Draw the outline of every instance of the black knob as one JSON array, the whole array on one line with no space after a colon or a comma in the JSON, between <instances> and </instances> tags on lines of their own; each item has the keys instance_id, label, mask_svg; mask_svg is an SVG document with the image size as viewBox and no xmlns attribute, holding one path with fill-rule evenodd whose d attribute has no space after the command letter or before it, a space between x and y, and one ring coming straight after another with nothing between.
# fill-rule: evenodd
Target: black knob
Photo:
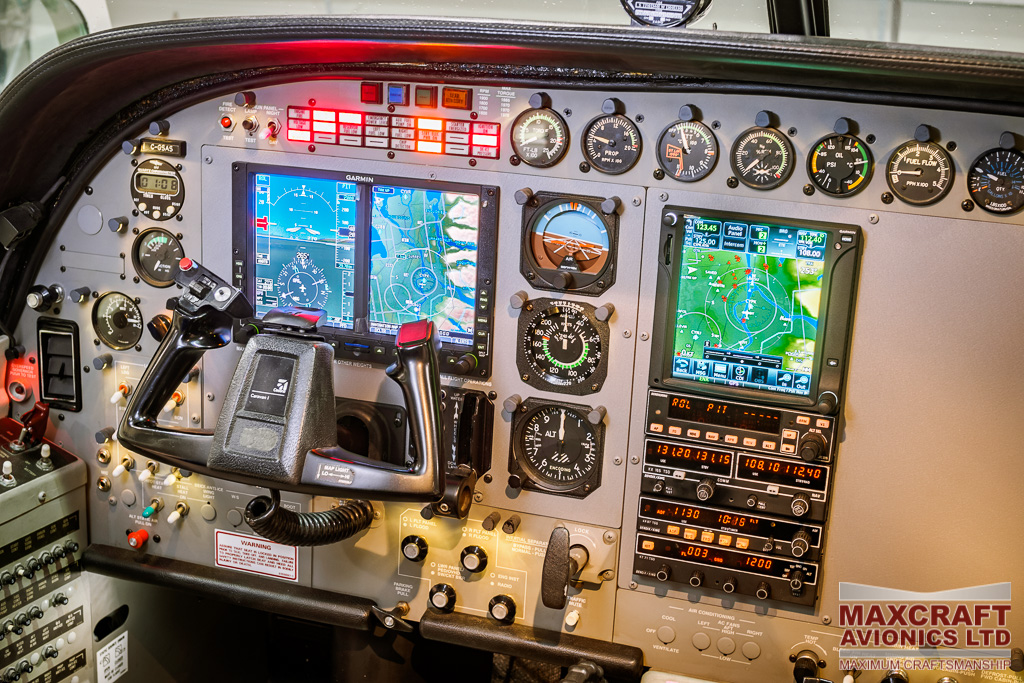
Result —
<instances>
[{"instance_id":1,"label":"black knob","mask_svg":"<svg viewBox=\"0 0 1024 683\"><path fill-rule=\"evenodd\" d=\"M770 585L766 582L763 581L759 583L755 592L755 595L758 599L765 600L769 598L771 594L771 589Z\"/></svg>"},{"instance_id":2,"label":"black knob","mask_svg":"<svg viewBox=\"0 0 1024 683\"><path fill-rule=\"evenodd\" d=\"M18 668L21 673L27 674L33 672L33 667L29 661L25 660L19 663Z\"/></svg>"},{"instance_id":3,"label":"black knob","mask_svg":"<svg viewBox=\"0 0 1024 683\"><path fill-rule=\"evenodd\" d=\"M678 215L673 212L666 212L663 216L662 221L663 225L670 227L675 226L678 221Z\"/></svg>"},{"instance_id":4,"label":"black knob","mask_svg":"<svg viewBox=\"0 0 1024 683\"><path fill-rule=\"evenodd\" d=\"M897 669L887 671L885 678L882 679L881 683L907 683L909 679L905 671Z\"/></svg>"},{"instance_id":5,"label":"black knob","mask_svg":"<svg viewBox=\"0 0 1024 683\"><path fill-rule=\"evenodd\" d=\"M1024 671L1024 651L1020 648L1014 648L1011 650L1010 663L1010 669L1015 672L1019 672Z\"/></svg>"},{"instance_id":6,"label":"black knob","mask_svg":"<svg viewBox=\"0 0 1024 683\"><path fill-rule=\"evenodd\" d=\"M20 564L15 567L14 572L18 577L28 579L32 579L35 573L27 567Z\"/></svg>"},{"instance_id":7,"label":"black knob","mask_svg":"<svg viewBox=\"0 0 1024 683\"><path fill-rule=\"evenodd\" d=\"M710 478L704 478L697 484L696 493L698 500L703 501L707 501L713 496L715 489L715 482Z\"/></svg>"},{"instance_id":8,"label":"black knob","mask_svg":"<svg viewBox=\"0 0 1024 683\"><path fill-rule=\"evenodd\" d=\"M810 510L810 501L805 494L798 494L791 500L791 510L793 514L799 517L806 515Z\"/></svg>"},{"instance_id":9,"label":"black knob","mask_svg":"<svg viewBox=\"0 0 1024 683\"><path fill-rule=\"evenodd\" d=\"M130 220L124 216L111 218L108 222L108 227L112 232L117 233L124 232L127 228Z\"/></svg>"},{"instance_id":10,"label":"black knob","mask_svg":"<svg viewBox=\"0 0 1024 683\"><path fill-rule=\"evenodd\" d=\"M510 535L514 534L518 529L521 523L521 517L516 514L512 514L505 522L502 526L502 531L507 534Z\"/></svg>"},{"instance_id":11,"label":"black knob","mask_svg":"<svg viewBox=\"0 0 1024 683\"><path fill-rule=\"evenodd\" d=\"M34 571L40 571L43 567L43 563L38 559L34 557L30 557L27 561L28 567Z\"/></svg>"},{"instance_id":12,"label":"black knob","mask_svg":"<svg viewBox=\"0 0 1024 683\"><path fill-rule=\"evenodd\" d=\"M38 619L42 618L43 614L43 610L38 606L32 606L28 611L28 615L33 619Z\"/></svg>"},{"instance_id":13,"label":"black knob","mask_svg":"<svg viewBox=\"0 0 1024 683\"><path fill-rule=\"evenodd\" d=\"M404 538L401 544L402 553L404 557L413 562L420 562L426 558L428 550L428 546L426 542L422 537L415 535L411 535Z\"/></svg>"},{"instance_id":14,"label":"black knob","mask_svg":"<svg viewBox=\"0 0 1024 683\"><path fill-rule=\"evenodd\" d=\"M558 289L567 289L572 288L574 281L574 277L572 273L564 271L557 271L552 278L552 286Z\"/></svg>"},{"instance_id":15,"label":"black knob","mask_svg":"<svg viewBox=\"0 0 1024 683\"><path fill-rule=\"evenodd\" d=\"M602 112L606 114L625 114L625 106L622 101L616 98L607 98L602 104Z\"/></svg>"},{"instance_id":16,"label":"black knob","mask_svg":"<svg viewBox=\"0 0 1024 683\"><path fill-rule=\"evenodd\" d=\"M96 370L102 370L112 366L113 358L111 354L103 354L93 359L93 365Z\"/></svg>"},{"instance_id":17,"label":"black knob","mask_svg":"<svg viewBox=\"0 0 1024 683\"><path fill-rule=\"evenodd\" d=\"M80 287L70 292L70 299L76 303L85 303L89 298L91 294L91 288L87 287Z\"/></svg>"},{"instance_id":18,"label":"black knob","mask_svg":"<svg viewBox=\"0 0 1024 683\"><path fill-rule=\"evenodd\" d=\"M431 607L441 612L449 613L453 611L456 603L457 597L456 593L453 587L447 584L436 584L429 590L429 603Z\"/></svg>"},{"instance_id":19,"label":"black knob","mask_svg":"<svg viewBox=\"0 0 1024 683\"><path fill-rule=\"evenodd\" d=\"M535 109L540 108L550 108L552 103L550 96L544 92L538 92L532 94L529 99L530 106Z\"/></svg>"},{"instance_id":20,"label":"black knob","mask_svg":"<svg viewBox=\"0 0 1024 683\"><path fill-rule=\"evenodd\" d=\"M59 605L64 605L68 604L69 600L66 595L62 593L58 593L51 600L52 604Z\"/></svg>"},{"instance_id":21,"label":"black knob","mask_svg":"<svg viewBox=\"0 0 1024 683\"><path fill-rule=\"evenodd\" d=\"M664 490L665 486L663 481L659 480L654 484L653 488L653 492L660 493Z\"/></svg>"},{"instance_id":22,"label":"black knob","mask_svg":"<svg viewBox=\"0 0 1024 683\"><path fill-rule=\"evenodd\" d=\"M52 646L48 646L44 649L43 656L45 658L56 658L59 654L57 648L51 645Z\"/></svg>"},{"instance_id":23,"label":"black knob","mask_svg":"<svg viewBox=\"0 0 1024 683\"><path fill-rule=\"evenodd\" d=\"M16 623L22 626L28 626L31 622L31 617L24 613L19 613L15 618Z\"/></svg>"},{"instance_id":24,"label":"black knob","mask_svg":"<svg viewBox=\"0 0 1024 683\"><path fill-rule=\"evenodd\" d=\"M154 136L158 135L161 136L166 135L169 131L169 121L161 119L151 122L149 126L149 133Z\"/></svg>"},{"instance_id":25,"label":"black knob","mask_svg":"<svg viewBox=\"0 0 1024 683\"><path fill-rule=\"evenodd\" d=\"M73 540L68 540L64 545L64 549L69 553L76 553L79 549L79 544Z\"/></svg>"},{"instance_id":26,"label":"black knob","mask_svg":"<svg viewBox=\"0 0 1024 683\"><path fill-rule=\"evenodd\" d=\"M798 452L801 459L811 463L827 453L827 444L821 435L814 433L808 433L800 442Z\"/></svg>"},{"instance_id":27,"label":"black knob","mask_svg":"<svg viewBox=\"0 0 1024 683\"><path fill-rule=\"evenodd\" d=\"M63 558L67 555L63 546L57 545L52 549L52 553L59 558Z\"/></svg>"},{"instance_id":28,"label":"black knob","mask_svg":"<svg viewBox=\"0 0 1024 683\"><path fill-rule=\"evenodd\" d=\"M694 587L699 587L703 584L704 580L704 572L699 570L695 570L691 575L689 580L689 584Z\"/></svg>"},{"instance_id":29,"label":"black knob","mask_svg":"<svg viewBox=\"0 0 1024 683\"><path fill-rule=\"evenodd\" d=\"M499 595L492 598L489 604L489 614L495 619L503 623L509 624L514 622L516 611L516 605L513 599L506 595Z\"/></svg>"},{"instance_id":30,"label":"black knob","mask_svg":"<svg viewBox=\"0 0 1024 683\"><path fill-rule=\"evenodd\" d=\"M514 474L509 476L508 481L508 488L515 490L521 489L523 484L522 479L519 475Z\"/></svg>"},{"instance_id":31,"label":"black knob","mask_svg":"<svg viewBox=\"0 0 1024 683\"><path fill-rule=\"evenodd\" d=\"M12 683L20 678L20 673L16 669L12 668L8 668L5 672L3 677L4 683Z\"/></svg>"},{"instance_id":32,"label":"black knob","mask_svg":"<svg viewBox=\"0 0 1024 683\"><path fill-rule=\"evenodd\" d=\"M736 591L737 585L737 581L735 577L730 576L725 579L722 584L722 590L727 593L732 593Z\"/></svg>"},{"instance_id":33,"label":"black knob","mask_svg":"<svg viewBox=\"0 0 1024 683\"><path fill-rule=\"evenodd\" d=\"M514 199L518 205L525 205L533 198L534 192L529 188L522 188L514 192Z\"/></svg>"},{"instance_id":34,"label":"black knob","mask_svg":"<svg viewBox=\"0 0 1024 683\"><path fill-rule=\"evenodd\" d=\"M244 130L250 133L254 132L259 128L259 124L258 119L254 116L249 116L242 120L241 124Z\"/></svg>"},{"instance_id":35,"label":"black knob","mask_svg":"<svg viewBox=\"0 0 1024 683\"><path fill-rule=\"evenodd\" d=\"M794 557L802 557L809 550L812 539L809 533L803 530L801 530L794 534L792 541L791 550Z\"/></svg>"},{"instance_id":36,"label":"black knob","mask_svg":"<svg viewBox=\"0 0 1024 683\"><path fill-rule=\"evenodd\" d=\"M134 155L138 153L139 149L139 140L124 140L121 147L124 154L129 155Z\"/></svg>"},{"instance_id":37,"label":"black knob","mask_svg":"<svg viewBox=\"0 0 1024 683\"><path fill-rule=\"evenodd\" d=\"M752 508L756 508L758 501L757 495L752 494L747 497L746 502L747 507Z\"/></svg>"},{"instance_id":38,"label":"black knob","mask_svg":"<svg viewBox=\"0 0 1024 683\"><path fill-rule=\"evenodd\" d=\"M805 650L800 652L795 659L794 668L794 678L797 683L803 683L806 678L817 678L818 670L818 660L817 655L813 652Z\"/></svg>"},{"instance_id":39,"label":"black knob","mask_svg":"<svg viewBox=\"0 0 1024 683\"><path fill-rule=\"evenodd\" d=\"M7 585L12 585L16 582L16 578L10 571L5 571L0 574L0 584Z\"/></svg>"},{"instance_id":40,"label":"black knob","mask_svg":"<svg viewBox=\"0 0 1024 683\"><path fill-rule=\"evenodd\" d=\"M26 304L34 310L41 312L47 311L54 305L59 302L62 297L62 293L59 288L55 286L35 285L28 292L26 298Z\"/></svg>"},{"instance_id":41,"label":"black knob","mask_svg":"<svg viewBox=\"0 0 1024 683\"><path fill-rule=\"evenodd\" d=\"M622 202L620 198L616 196L606 198L602 201L600 207L603 214L610 215L617 213L622 205Z\"/></svg>"},{"instance_id":42,"label":"black knob","mask_svg":"<svg viewBox=\"0 0 1024 683\"><path fill-rule=\"evenodd\" d=\"M94 438L97 444L103 444L108 440L112 439L115 433L115 428L107 426L94 433Z\"/></svg>"},{"instance_id":43,"label":"black knob","mask_svg":"<svg viewBox=\"0 0 1024 683\"><path fill-rule=\"evenodd\" d=\"M170 330L171 322L170 318L164 314L156 314L147 324L147 328L155 340L159 342L163 340L166 335Z\"/></svg>"},{"instance_id":44,"label":"black knob","mask_svg":"<svg viewBox=\"0 0 1024 683\"><path fill-rule=\"evenodd\" d=\"M794 597L798 597L802 594L804 573L799 570L795 570L790 577L790 584L791 592Z\"/></svg>"},{"instance_id":45,"label":"black knob","mask_svg":"<svg viewBox=\"0 0 1024 683\"><path fill-rule=\"evenodd\" d=\"M655 577L658 581L666 582L670 579L672 574L672 570L670 566L666 564L662 564L656 572Z\"/></svg>"},{"instance_id":46,"label":"black knob","mask_svg":"<svg viewBox=\"0 0 1024 683\"><path fill-rule=\"evenodd\" d=\"M243 91L236 93L234 100L237 106L253 107L256 103L256 94L252 91Z\"/></svg>"},{"instance_id":47,"label":"black knob","mask_svg":"<svg viewBox=\"0 0 1024 683\"><path fill-rule=\"evenodd\" d=\"M815 407L820 414L827 415L834 413L837 403L837 397L831 392L825 392L819 396L818 401Z\"/></svg>"},{"instance_id":48,"label":"black knob","mask_svg":"<svg viewBox=\"0 0 1024 683\"><path fill-rule=\"evenodd\" d=\"M501 518L500 512L493 511L482 521L481 526L488 531L492 531L497 525Z\"/></svg>"},{"instance_id":49,"label":"black knob","mask_svg":"<svg viewBox=\"0 0 1024 683\"><path fill-rule=\"evenodd\" d=\"M472 573L478 573L485 570L487 563L487 555L483 548L475 545L465 547L461 553L460 562L465 569Z\"/></svg>"},{"instance_id":50,"label":"black knob","mask_svg":"<svg viewBox=\"0 0 1024 683\"><path fill-rule=\"evenodd\" d=\"M475 370L478 364L478 358L473 354L467 353L462 355L454 365L453 369L456 374L462 375L467 374Z\"/></svg>"}]
</instances>

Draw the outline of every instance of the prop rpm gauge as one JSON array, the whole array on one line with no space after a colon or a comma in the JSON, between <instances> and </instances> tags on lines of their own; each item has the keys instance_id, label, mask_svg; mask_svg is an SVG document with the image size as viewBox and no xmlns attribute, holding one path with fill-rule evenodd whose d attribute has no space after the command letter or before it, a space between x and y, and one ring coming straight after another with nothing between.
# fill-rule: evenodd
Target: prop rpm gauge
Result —
<instances>
[{"instance_id":1,"label":"prop rpm gauge","mask_svg":"<svg viewBox=\"0 0 1024 683\"><path fill-rule=\"evenodd\" d=\"M872 156L866 144L855 136L846 134L835 134L822 139L814 146L807 162L808 174L813 185L826 194L843 197L852 195L864 189L870 180L873 164Z\"/></svg>"},{"instance_id":2,"label":"prop rpm gauge","mask_svg":"<svg viewBox=\"0 0 1024 683\"><path fill-rule=\"evenodd\" d=\"M517 412L514 417L512 453L509 472L520 477L524 488L578 497L585 497L600 485L603 444L603 423L592 424L588 421L589 407L569 404L549 403L528 399L523 405L525 412Z\"/></svg>"},{"instance_id":3,"label":"prop rpm gauge","mask_svg":"<svg viewBox=\"0 0 1024 683\"><path fill-rule=\"evenodd\" d=\"M1024 207L1024 154L1015 149L996 148L983 153L971 166L968 176L968 189L974 202L983 209L991 213L1002 214L1014 213Z\"/></svg>"},{"instance_id":4,"label":"prop rpm gauge","mask_svg":"<svg viewBox=\"0 0 1024 683\"><path fill-rule=\"evenodd\" d=\"M632 168L639 160L642 148L642 139L638 128L632 120L621 114L610 114L595 118L586 126L582 143L584 156L593 167L603 173L615 175L624 173Z\"/></svg>"},{"instance_id":5,"label":"prop rpm gauge","mask_svg":"<svg viewBox=\"0 0 1024 683\"><path fill-rule=\"evenodd\" d=\"M733 145L731 156L732 167L738 179L744 184L754 189L766 190L778 187L784 183L792 172L794 152L791 144L786 135L778 130L768 127L754 127L744 132Z\"/></svg>"},{"instance_id":6,"label":"prop rpm gauge","mask_svg":"<svg viewBox=\"0 0 1024 683\"><path fill-rule=\"evenodd\" d=\"M183 204L185 194L183 180L175 168L169 163L159 159L148 159L137 166L133 173L130 188L133 201L140 212L153 220L168 220L179 212Z\"/></svg>"},{"instance_id":7,"label":"prop rpm gauge","mask_svg":"<svg viewBox=\"0 0 1024 683\"><path fill-rule=\"evenodd\" d=\"M954 172L951 157L943 147L933 142L913 140L905 143L896 149L889 158L886 170L886 180L893 194L906 203L914 205L926 205L934 203L945 197L951 189Z\"/></svg>"},{"instance_id":8,"label":"prop rpm gauge","mask_svg":"<svg viewBox=\"0 0 1024 683\"><path fill-rule=\"evenodd\" d=\"M587 304L546 299L538 299L530 302L526 315L520 316L519 327L520 347L517 354L517 360L522 378L530 385L547 390L578 395L597 391L603 383L607 373L605 354L608 346L609 336L607 324L598 321L594 314L595 309Z\"/></svg>"},{"instance_id":9,"label":"prop rpm gauge","mask_svg":"<svg viewBox=\"0 0 1024 683\"><path fill-rule=\"evenodd\" d=\"M537 207L527 206L524 211L522 272L536 288L574 292L584 294L598 294L614 284L615 274L614 264L618 229L618 217L617 213L606 214L600 209L601 199L576 197L549 193L539 193L535 196Z\"/></svg>"},{"instance_id":10,"label":"prop rpm gauge","mask_svg":"<svg viewBox=\"0 0 1024 683\"><path fill-rule=\"evenodd\" d=\"M115 291L104 294L95 302L92 313L92 324L97 337L106 345L115 350L121 351L129 349L138 344L141 339L143 331L143 322L141 312L134 300L125 294Z\"/></svg>"},{"instance_id":11,"label":"prop rpm gauge","mask_svg":"<svg viewBox=\"0 0 1024 683\"><path fill-rule=\"evenodd\" d=\"M174 283L174 276L178 269L178 263L185 255L180 243L171 233L159 228L153 228L142 232L136 239L132 251L133 264L140 278L149 284L158 287L167 287Z\"/></svg>"},{"instance_id":12,"label":"prop rpm gauge","mask_svg":"<svg viewBox=\"0 0 1024 683\"><path fill-rule=\"evenodd\" d=\"M548 108L537 108L525 111L517 117L511 129L511 141L515 154L525 163L536 168L545 168L557 164L564 156L568 148L569 138L565 122L559 114Z\"/></svg>"},{"instance_id":13,"label":"prop rpm gauge","mask_svg":"<svg viewBox=\"0 0 1024 683\"><path fill-rule=\"evenodd\" d=\"M714 169L718 156L718 143L710 128L698 120L678 121L665 129L660 137L658 145L658 162L669 177L682 182L692 182L704 178Z\"/></svg>"},{"instance_id":14,"label":"prop rpm gauge","mask_svg":"<svg viewBox=\"0 0 1024 683\"><path fill-rule=\"evenodd\" d=\"M323 269L315 265L309 253L300 249L295 255L292 261L281 270L277 281L280 301L282 305L288 305L321 309L325 309L331 290L327 282L327 278Z\"/></svg>"}]
</instances>

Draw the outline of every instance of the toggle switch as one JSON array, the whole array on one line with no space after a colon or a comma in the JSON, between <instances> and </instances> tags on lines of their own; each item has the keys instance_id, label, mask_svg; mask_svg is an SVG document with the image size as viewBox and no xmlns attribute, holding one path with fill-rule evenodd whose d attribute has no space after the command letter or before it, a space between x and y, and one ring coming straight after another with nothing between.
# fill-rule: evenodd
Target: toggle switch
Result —
<instances>
[{"instance_id":1,"label":"toggle switch","mask_svg":"<svg viewBox=\"0 0 1024 683\"><path fill-rule=\"evenodd\" d=\"M52 471L54 467L51 457L51 447L47 444L41 444L39 459L36 463L37 468L42 471Z\"/></svg>"},{"instance_id":2,"label":"toggle switch","mask_svg":"<svg viewBox=\"0 0 1024 683\"><path fill-rule=\"evenodd\" d=\"M120 400L125 399L129 396L132 390L131 386L124 382L121 382L118 386L116 390L111 396L109 400L110 404L117 404Z\"/></svg>"},{"instance_id":3,"label":"toggle switch","mask_svg":"<svg viewBox=\"0 0 1024 683\"><path fill-rule=\"evenodd\" d=\"M118 477L128 470L134 469L135 465L134 459L129 456L124 456L121 460L120 464L117 465L111 473L111 477Z\"/></svg>"},{"instance_id":4,"label":"toggle switch","mask_svg":"<svg viewBox=\"0 0 1024 683\"><path fill-rule=\"evenodd\" d=\"M146 466L139 474L138 478L140 483L143 483L152 478L153 476L158 470L159 465L153 461L149 461Z\"/></svg>"},{"instance_id":5,"label":"toggle switch","mask_svg":"<svg viewBox=\"0 0 1024 683\"><path fill-rule=\"evenodd\" d=\"M5 460L0 471L0 485L9 488L11 488L17 485L17 481L13 475L13 463L9 460Z\"/></svg>"},{"instance_id":6,"label":"toggle switch","mask_svg":"<svg viewBox=\"0 0 1024 683\"><path fill-rule=\"evenodd\" d=\"M182 518L188 515L189 511L189 505L183 501L179 501L176 505L174 510L167 518L167 523L172 525Z\"/></svg>"}]
</instances>

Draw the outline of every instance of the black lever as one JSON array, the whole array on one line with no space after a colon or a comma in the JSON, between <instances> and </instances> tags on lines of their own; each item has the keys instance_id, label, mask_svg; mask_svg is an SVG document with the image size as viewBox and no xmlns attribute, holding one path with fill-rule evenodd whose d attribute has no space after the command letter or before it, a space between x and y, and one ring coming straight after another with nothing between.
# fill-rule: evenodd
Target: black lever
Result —
<instances>
[{"instance_id":1,"label":"black lever","mask_svg":"<svg viewBox=\"0 0 1024 683\"><path fill-rule=\"evenodd\" d=\"M559 526L554 528L549 539L542 570L541 593L542 601L545 606L552 609L563 609L567 603L567 591L570 581L577 577L589 560L589 553L583 545L570 545L570 535L567 527Z\"/></svg>"},{"instance_id":2,"label":"black lever","mask_svg":"<svg viewBox=\"0 0 1024 683\"><path fill-rule=\"evenodd\" d=\"M404 324L398 332L396 361L386 373L402 387L418 461L409 469L371 460L338 447L334 419L333 348L312 334L309 316L295 324L294 312L280 312L279 334L259 334L250 339L236 370L215 432L163 427L156 418L176 387L206 351L230 343L232 320L250 317L254 311L241 292L191 259L183 259L174 280L185 289L175 302L171 328L155 354L132 397L118 431L118 440L130 450L189 470L247 484L321 495L427 502L438 501L443 493L443 470L441 457L438 355L439 341L431 321Z\"/></svg>"}]
</instances>

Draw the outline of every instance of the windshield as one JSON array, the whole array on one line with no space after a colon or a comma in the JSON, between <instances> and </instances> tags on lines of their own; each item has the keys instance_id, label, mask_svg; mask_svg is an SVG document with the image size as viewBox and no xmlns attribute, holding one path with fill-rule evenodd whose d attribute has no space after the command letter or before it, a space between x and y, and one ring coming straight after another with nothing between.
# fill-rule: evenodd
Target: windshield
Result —
<instances>
[{"instance_id":1,"label":"windshield","mask_svg":"<svg viewBox=\"0 0 1024 683\"><path fill-rule=\"evenodd\" d=\"M663 26L663 30L700 30L763 34L774 32L826 35L840 39L1017 52L1024 52L1024 0L807 0L812 13L817 6L823 16L800 18L786 15L774 0L533 0L387 0L311 0L288 2L273 0L173 0L158 3L129 0L0 0L0 84L6 86L18 73L49 50L76 37L114 27L168 20L241 15L313 14L417 16L439 18L584 23L618 26L649 24Z\"/></svg>"}]
</instances>

